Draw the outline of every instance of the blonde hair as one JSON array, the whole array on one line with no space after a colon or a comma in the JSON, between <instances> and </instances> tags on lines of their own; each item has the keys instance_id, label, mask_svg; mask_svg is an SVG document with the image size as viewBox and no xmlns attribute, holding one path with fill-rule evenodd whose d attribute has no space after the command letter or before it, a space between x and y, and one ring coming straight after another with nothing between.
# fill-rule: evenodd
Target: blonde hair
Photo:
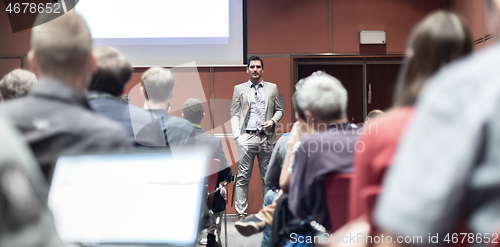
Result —
<instances>
[{"instance_id":1,"label":"blonde hair","mask_svg":"<svg viewBox=\"0 0 500 247\"><path fill-rule=\"evenodd\" d=\"M142 77L142 81L146 96L149 100L157 102L165 101L169 98L175 84L175 78L170 70L158 67L152 67L143 73Z\"/></svg>"}]
</instances>

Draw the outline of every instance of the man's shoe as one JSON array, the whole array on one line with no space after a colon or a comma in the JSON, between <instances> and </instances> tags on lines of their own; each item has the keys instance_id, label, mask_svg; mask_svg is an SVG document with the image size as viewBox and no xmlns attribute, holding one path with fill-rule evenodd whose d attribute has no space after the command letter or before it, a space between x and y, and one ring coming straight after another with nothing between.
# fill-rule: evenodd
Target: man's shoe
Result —
<instances>
[{"instance_id":1,"label":"man's shoe","mask_svg":"<svg viewBox=\"0 0 500 247\"><path fill-rule=\"evenodd\" d=\"M250 236L259 233L263 231L267 223L263 220L257 214L240 221L235 222L235 227L241 235L246 236Z\"/></svg>"},{"instance_id":2,"label":"man's shoe","mask_svg":"<svg viewBox=\"0 0 500 247\"><path fill-rule=\"evenodd\" d=\"M246 213L244 214L238 214L237 217L236 221L238 222L244 220L246 217Z\"/></svg>"}]
</instances>

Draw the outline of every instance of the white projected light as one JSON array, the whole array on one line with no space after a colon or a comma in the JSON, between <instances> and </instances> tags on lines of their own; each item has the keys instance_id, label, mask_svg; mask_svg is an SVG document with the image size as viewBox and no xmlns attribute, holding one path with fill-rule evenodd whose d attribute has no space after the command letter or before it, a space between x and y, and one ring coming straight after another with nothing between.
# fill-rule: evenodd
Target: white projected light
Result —
<instances>
[{"instance_id":1,"label":"white projected light","mask_svg":"<svg viewBox=\"0 0 500 247\"><path fill-rule=\"evenodd\" d=\"M205 175L206 157L203 153L190 153L174 157L167 154L129 154L107 155L86 155L60 158L56 165L50 190L48 203L53 213L59 235L64 242L71 243L102 244L110 243L133 244L172 244L176 246L192 246L197 239L202 198L206 196L202 179Z\"/></svg>"},{"instance_id":2,"label":"white projected light","mask_svg":"<svg viewBox=\"0 0 500 247\"><path fill-rule=\"evenodd\" d=\"M243 61L243 19L242 0L144 0L140 1L120 0L80 0L76 6L76 12L82 15L89 25L95 46L109 45L118 48L131 62L133 66L174 66L194 61L198 65L241 65Z\"/></svg>"}]
</instances>

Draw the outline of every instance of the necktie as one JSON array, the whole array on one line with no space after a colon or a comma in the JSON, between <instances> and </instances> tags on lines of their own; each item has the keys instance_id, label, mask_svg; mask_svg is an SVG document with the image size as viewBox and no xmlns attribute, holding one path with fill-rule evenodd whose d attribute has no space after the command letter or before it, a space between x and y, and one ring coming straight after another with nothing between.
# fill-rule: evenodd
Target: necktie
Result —
<instances>
[{"instance_id":1,"label":"necktie","mask_svg":"<svg viewBox=\"0 0 500 247\"><path fill-rule=\"evenodd\" d=\"M255 90L255 100L256 108L255 106L256 116L256 120L257 128L260 130L262 128L263 120L263 116L262 105L261 107L262 102L258 91L258 85L255 85L255 84L251 86L253 86Z\"/></svg>"}]
</instances>

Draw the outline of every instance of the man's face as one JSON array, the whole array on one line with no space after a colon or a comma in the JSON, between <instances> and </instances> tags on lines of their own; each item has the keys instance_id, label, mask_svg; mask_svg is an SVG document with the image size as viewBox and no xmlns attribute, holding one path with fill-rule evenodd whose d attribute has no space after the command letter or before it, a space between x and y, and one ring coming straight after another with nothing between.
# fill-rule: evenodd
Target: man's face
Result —
<instances>
[{"instance_id":1,"label":"man's face","mask_svg":"<svg viewBox=\"0 0 500 247\"><path fill-rule=\"evenodd\" d=\"M257 80L261 81L260 80L262 76L263 70L261 63L259 60L253 61L255 60L252 60L247 68L247 72L249 75L250 79Z\"/></svg>"}]
</instances>

